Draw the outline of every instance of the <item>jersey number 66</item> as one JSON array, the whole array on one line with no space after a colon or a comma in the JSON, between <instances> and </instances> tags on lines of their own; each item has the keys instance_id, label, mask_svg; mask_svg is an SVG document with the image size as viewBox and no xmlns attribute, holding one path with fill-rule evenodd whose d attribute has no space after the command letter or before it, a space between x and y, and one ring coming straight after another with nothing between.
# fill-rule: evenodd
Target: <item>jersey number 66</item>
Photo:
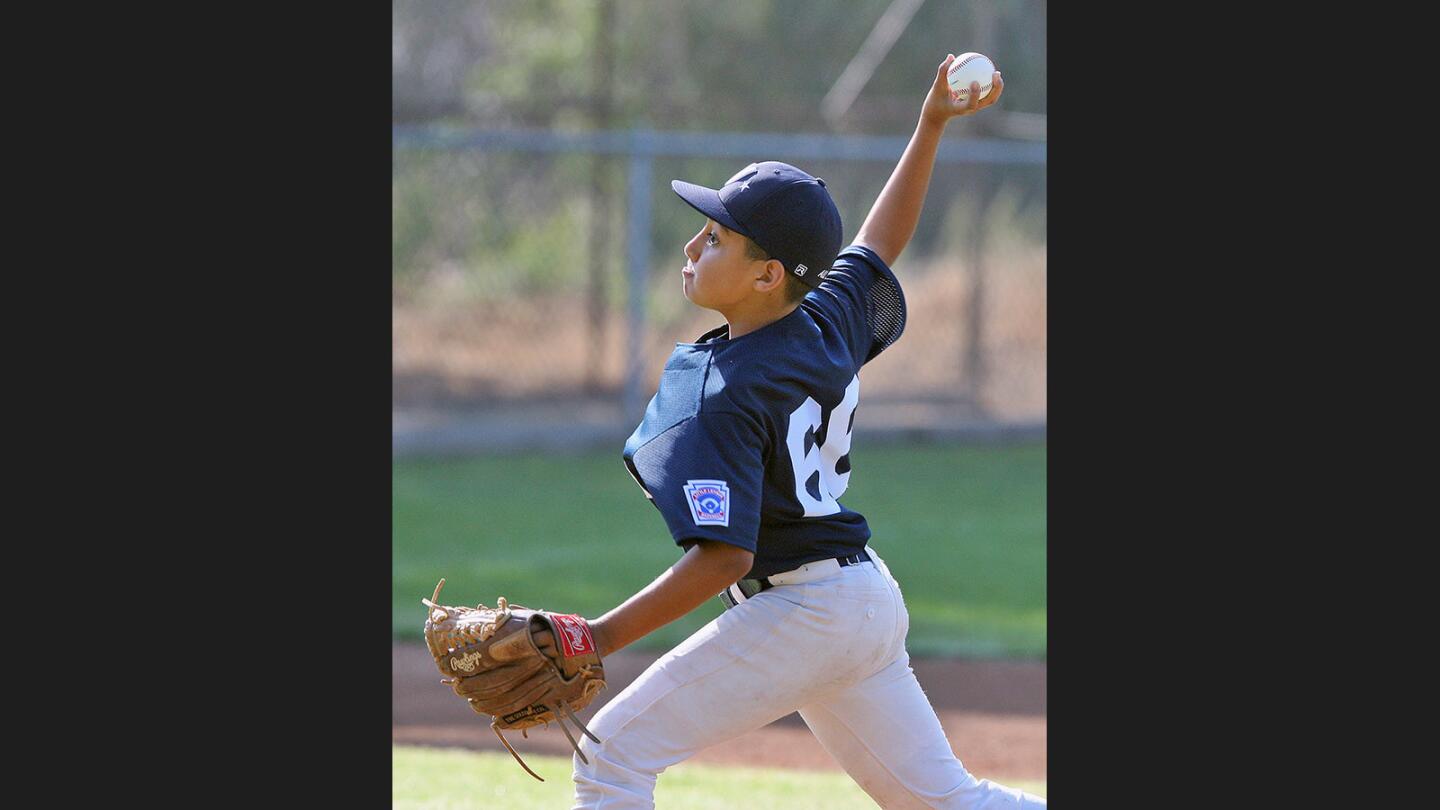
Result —
<instances>
[{"instance_id":1,"label":"jersey number 66","mask_svg":"<svg viewBox=\"0 0 1440 810\"><path fill-rule=\"evenodd\" d=\"M858 404L859 380L857 375L847 387L842 402L832 410L823 445L813 438L826 423L822 418L822 407L810 396L790 415L787 442L794 472L796 498L804 508L806 517L831 515L842 511L837 501L847 488L850 472L848 456L851 444L854 411ZM843 462L844 472L838 471ZM807 435L813 437L807 443Z\"/></svg>"}]
</instances>

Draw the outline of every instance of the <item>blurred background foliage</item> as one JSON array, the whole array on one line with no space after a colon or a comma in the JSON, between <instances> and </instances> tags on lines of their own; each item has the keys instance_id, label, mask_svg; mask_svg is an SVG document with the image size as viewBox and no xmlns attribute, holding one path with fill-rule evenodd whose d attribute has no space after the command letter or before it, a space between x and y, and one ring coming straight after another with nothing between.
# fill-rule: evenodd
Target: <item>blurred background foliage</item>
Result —
<instances>
[{"instance_id":1,"label":"blurred background foliage","mask_svg":"<svg viewBox=\"0 0 1440 810\"><path fill-rule=\"evenodd\" d=\"M910 134L929 79L946 53L979 50L994 54L1008 79L1003 106L965 123L970 136L1013 136L1045 113L1045 1L1039 0L924 1L844 116L833 124L820 115L821 102L893 0L748 0L726 3L667 0L394 0L392 44L393 123L571 130L650 128L677 131ZM580 155L546 156L487 153L482 161L456 160L454 155L406 155L406 171L396 176L392 261L399 295L412 291L417 275L477 272L489 280L468 291L503 296L527 287L550 288L564 279L554 268L581 261L589 247L572 235L587 231L586 206L574 204L575 189L594 190L614 213L623 207L623 164L610 158ZM738 168L733 160L711 167L704 161L675 161L674 175L721 182ZM431 208L447 184L457 186L448 219ZM660 218L688 218L689 211L659 205L654 213ZM845 218L851 236L870 200ZM882 186L890 166L866 166ZM1009 189L1025 203L1028 183Z\"/></svg>"},{"instance_id":2,"label":"blurred background foliage","mask_svg":"<svg viewBox=\"0 0 1440 810\"><path fill-rule=\"evenodd\" d=\"M891 7L916 5L909 0L392 0L392 117L395 125L502 130L740 132L909 136L937 66L946 54L975 50L993 56L1007 80L1001 105L951 123L946 137L1046 140L1046 0L922 0L842 116L826 118L822 102ZM392 267L397 407L612 395L620 387L628 335L625 312L631 278L626 265L627 163L623 156L397 148L393 154ZM945 301L937 316L974 324L961 331L931 320L939 331L911 340L949 358L930 371L895 360L896 391L955 392L1000 414L1043 415L1045 165L941 164L935 171L924 216L903 260L908 293ZM645 296L647 367L657 371L673 340L688 340L714 323L676 293L681 247L703 221L668 192L671 177L718 186L748 160L665 157L655 159ZM794 161L828 181L851 240L893 168L893 161ZM1026 333L991 329L986 319L1025 325ZM1009 368L1010 382L981 372ZM885 391L885 370L870 376Z\"/></svg>"},{"instance_id":3,"label":"blurred background foliage","mask_svg":"<svg viewBox=\"0 0 1440 810\"><path fill-rule=\"evenodd\" d=\"M498 0L483 2L447 0L393 0L393 118L397 124L444 120L502 126L575 129L650 126L657 129L737 131L838 131L888 134L909 133L926 83L945 54L979 49L994 55L1008 79L1004 107L1007 112L1045 113L1045 0L932 0L922 3L839 127L830 127L818 114L819 104L893 0L749 0L727 3L662 0Z\"/></svg>"}]
</instances>

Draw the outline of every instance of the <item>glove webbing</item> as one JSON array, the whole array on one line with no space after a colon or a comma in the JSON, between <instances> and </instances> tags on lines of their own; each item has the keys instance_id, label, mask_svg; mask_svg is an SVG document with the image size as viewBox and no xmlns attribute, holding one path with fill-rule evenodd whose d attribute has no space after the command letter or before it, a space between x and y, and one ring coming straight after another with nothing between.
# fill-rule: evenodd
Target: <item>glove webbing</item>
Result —
<instances>
[{"instance_id":1,"label":"glove webbing","mask_svg":"<svg viewBox=\"0 0 1440 810\"><path fill-rule=\"evenodd\" d=\"M573 735L564 722L567 718L572 722L587 736L597 744L601 742L579 719L564 700L558 700L556 709L557 723L565 734L577 756L588 766L589 761L581 751ZM526 772L538 780L544 782L543 778L530 769L504 736L497 724L497 720L492 720L491 728L507 749Z\"/></svg>"}]
</instances>

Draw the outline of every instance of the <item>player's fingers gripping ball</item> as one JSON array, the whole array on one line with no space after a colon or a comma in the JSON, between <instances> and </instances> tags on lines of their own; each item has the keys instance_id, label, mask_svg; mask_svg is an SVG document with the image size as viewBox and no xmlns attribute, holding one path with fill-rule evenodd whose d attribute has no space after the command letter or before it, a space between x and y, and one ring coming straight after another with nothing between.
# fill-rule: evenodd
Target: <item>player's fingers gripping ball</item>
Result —
<instances>
[{"instance_id":1,"label":"player's fingers gripping ball","mask_svg":"<svg viewBox=\"0 0 1440 810\"><path fill-rule=\"evenodd\" d=\"M587 706L605 685L603 666L588 622L577 615L557 614L510 604L501 596L495 609L478 604L475 608L439 605L437 599L445 581L441 579L430 599L421 599L429 609L424 627L426 643L445 681L479 713L492 716L492 729L524 769L537 779L542 779L527 767L500 731L525 729L556 721L582 760L587 761L564 720L569 720L594 741L600 743L573 713ZM552 637L546 645L554 654L549 656L536 644L536 634L546 632Z\"/></svg>"},{"instance_id":2,"label":"player's fingers gripping ball","mask_svg":"<svg viewBox=\"0 0 1440 810\"><path fill-rule=\"evenodd\" d=\"M955 57L946 71L948 85L955 94L955 100L963 104L967 103L972 92L978 84L978 100L983 100L991 93L993 76L997 69L990 59L982 54L970 52Z\"/></svg>"}]
</instances>

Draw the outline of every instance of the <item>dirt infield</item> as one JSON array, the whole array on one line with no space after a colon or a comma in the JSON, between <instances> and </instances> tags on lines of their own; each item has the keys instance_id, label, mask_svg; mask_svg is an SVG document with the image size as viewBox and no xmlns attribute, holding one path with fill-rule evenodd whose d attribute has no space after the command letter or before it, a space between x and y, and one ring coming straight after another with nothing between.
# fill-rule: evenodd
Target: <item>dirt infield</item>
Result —
<instances>
[{"instance_id":1,"label":"dirt infield","mask_svg":"<svg viewBox=\"0 0 1440 810\"><path fill-rule=\"evenodd\" d=\"M918 680L925 689L958 756L972 773L983 778L1045 780L1047 770L1046 665L1042 662L915 660L913 664ZM439 682L440 677L423 644L395 642L392 660L392 737L395 744L441 746L504 751L485 719L475 714ZM765 727L700 752L691 762L823 770L839 769L795 713ZM638 676L658 656L651 654L620 652L605 660L609 686L580 716L587 722L596 710ZM512 741L524 753L570 755L571 747L559 729L531 729L528 738Z\"/></svg>"}]
</instances>

